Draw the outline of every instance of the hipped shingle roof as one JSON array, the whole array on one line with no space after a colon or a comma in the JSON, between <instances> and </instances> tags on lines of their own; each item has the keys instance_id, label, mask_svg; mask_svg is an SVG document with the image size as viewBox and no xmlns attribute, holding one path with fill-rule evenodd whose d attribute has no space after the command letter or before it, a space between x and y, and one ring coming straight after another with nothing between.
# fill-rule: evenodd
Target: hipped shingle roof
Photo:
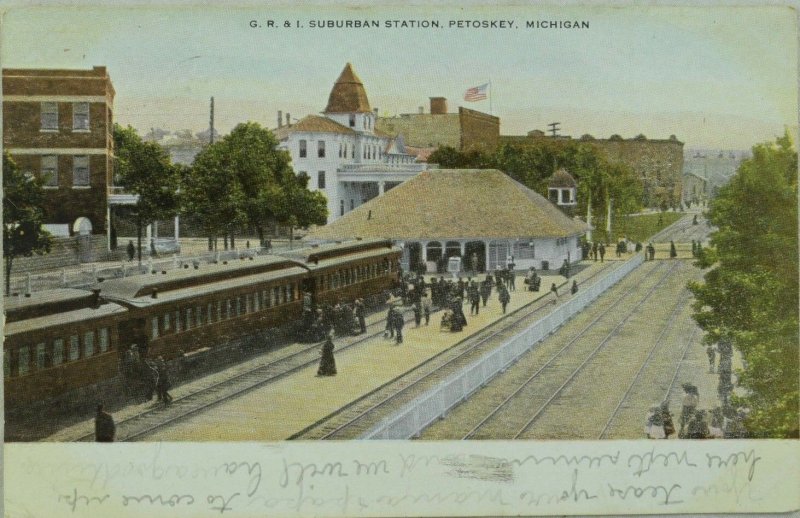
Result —
<instances>
[{"instance_id":1,"label":"hipped shingle roof","mask_svg":"<svg viewBox=\"0 0 800 518\"><path fill-rule=\"evenodd\" d=\"M497 170L429 170L422 173L364 204L328 225L314 229L307 235L307 239L318 240L351 238L432 239L468 237L493 239L514 238L548 238L565 237L583 233L587 228L584 223L569 218L545 198Z\"/></svg>"}]
</instances>

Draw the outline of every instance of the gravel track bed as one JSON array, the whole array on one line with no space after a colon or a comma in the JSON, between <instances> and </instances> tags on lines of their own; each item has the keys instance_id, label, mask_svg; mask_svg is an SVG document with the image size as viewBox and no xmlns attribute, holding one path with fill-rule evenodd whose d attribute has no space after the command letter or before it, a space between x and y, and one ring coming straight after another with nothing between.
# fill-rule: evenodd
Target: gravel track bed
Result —
<instances>
[{"instance_id":1,"label":"gravel track bed","mask_svg":"<svg viewBox=\"0 0 800 518\"><path fill-rule=\"evenodd\" d=\"M422 439L461 439L473 432L472 438L488 438L497 439L513 437L523 426L535 409L543 405L565 380L619 323L620 315L634 310L642 299L641 290L646 291L656 286L671 265L661 261L644 264L586 309L577 315L566 325L523 357L518 363L478 392L468 401L453 410L446 418L432 425L421 434ZM478 430L473 429L537 371L536 379L527 385ZM609 312L609 304L617 306Z\"/></svg>"}]
</instances>

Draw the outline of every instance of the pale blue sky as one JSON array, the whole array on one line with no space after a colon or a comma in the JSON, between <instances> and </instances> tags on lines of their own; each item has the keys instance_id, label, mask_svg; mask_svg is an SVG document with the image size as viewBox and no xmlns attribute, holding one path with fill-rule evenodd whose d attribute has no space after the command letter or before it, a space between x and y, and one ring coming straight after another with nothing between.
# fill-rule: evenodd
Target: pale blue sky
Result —
<instances>
[{"instance_id":1,"label":"pale blue sky","mask_svg":"<svg viewBox=\"0 0 800 518\"><path fill-rule=\"evenodd\" d=\"M364 83L371 103L382 115L414 112L432 96L447 96L452 112L460 105L489 112L489 102L464 103L463 90L492 80L492 113L501 117L502 134L521 134L559 120L564 134L632 137L640 133L656 139L675 134L690 147L747 148L797 126L797 30L794 10L783 7L618 7L614 8L533 6L517 7L337 7L290 8L266 5L245 7L15 8L4 14L0 58L4 67L89 68L93 65L107 65L116 90L115 118L145 131L151 127L204 129L208 123L208 98L215 95L217 128L225 134L238 122L254 120L273 128L279 109L297 118L323 110L331 87L346 62L351 62ZM507 19L522 27L510 29L250 29L250 19L280 21L342 19L437 19L444 25L455 19ZM588 20L590 29L525 29L525 20Z\"/></svg>"}]
</instances>

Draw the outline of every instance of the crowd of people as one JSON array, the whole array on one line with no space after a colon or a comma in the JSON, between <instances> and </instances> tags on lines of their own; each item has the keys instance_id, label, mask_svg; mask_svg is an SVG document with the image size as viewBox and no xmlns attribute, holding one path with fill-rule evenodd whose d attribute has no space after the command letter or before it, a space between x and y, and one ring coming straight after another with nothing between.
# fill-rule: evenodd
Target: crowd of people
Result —
<instances>
[{"instance_id":1,"label":"crowd of people","mask_svg":"<svg viewBox=\"0 0 800 518\"><path fill-rule=\"evenodd\" d=\"M697 387L690 383L684 383L682 387L684 392L677 431L673 420L673 416L669 408L669 402L665 401L660 404L651 407L645 420L645 436L650 439L667 439L677 432L677 437L681 439L732 439L746 438L747 434L743 423L747 416L746 409L736 409L724 403L709 410L699 409L700 395Z\"/></svg>"}]
</instances>

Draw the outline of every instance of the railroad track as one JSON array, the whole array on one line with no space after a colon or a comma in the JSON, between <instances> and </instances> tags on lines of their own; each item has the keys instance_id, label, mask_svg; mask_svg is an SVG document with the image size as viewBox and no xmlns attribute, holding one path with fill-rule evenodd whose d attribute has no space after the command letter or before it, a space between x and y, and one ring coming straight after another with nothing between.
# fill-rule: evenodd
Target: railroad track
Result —
<instances>
[{"instance_id":1,"label":"railroad track","mask_svg":"<svg viewBox=\"0 0 800 518\"><path fill-rule=\"evenodd\" d=\"M546 362L520 382L516 381L516 387L513 391L501 390L498 403L495 398L490 398L490 403L494 402L494 407L476 424L460 437L464 439L479 438L504 438L515 439L520 438L582 371L589 362L616 336L620 329L641 304L667 279L678 263L674 263L668 267L666 263L661 262L654 266L648 265L649 270L644 270L645 282L650 281L654 273L666 270L654 284L648 288L647 292L605 336L593 350L574 354L573 348L583 337L597 329L596 325L606 316L619 309L620 304L627 301L642 285L633 279L629 281L630 286L565 344L549 357ZM543 377L545 373L555 375L550 377L555 381L555 386L545 389L541 385L550 380ZM546 398L539 406L536 412L524 411L530 408L529 403ZM582 360L577 366L571 365L569 359Z\"/></svg>"},{"instance_id":2,"label":"railroad track","mask_svg":"<svg viewBox=\"0 0 800 518\"><path fill-rule=\"evenodd\" d=\"M687 214L687 215L652 236L649 240L655 243L667 243L671 241L684 242L688 242L692 240L699 241L705 241L712 230L709 226L707 220L702 214L698 214L698 225L693 225L692 221L694 214Z\"/></svg>"},{"instance_id":3,"label":"railroad track","mask_svg":"<svg viewBox=\"0 0 800 518\"><path fill-rule=\"evenodd\" d=\"M538 301L547 300L543 303L524 306L510 313L503 319L496 322L485 328L479 333L468 338L432 357L424 363L407 372L293 435L288 439L318 440L355 438L379 421L390 409L399 407L410 401L420 393L455 372L470 364L478 357L497 346L497 342L514 335L529 324L532 317L551 306L551 300L549 296ZM610 262L579 282L585 284L610 269L613 263Z\"/></svg>"},{"instance_id":4,"label":"railroad track","mask_svg":"<svg viewBox=\"0 0 800 518\"><path fill-rule=\"evenodd\" d=\"M169 406L160 405L117 422L118 441L133 441L158 429L260 387L275 381L297 371L319 362L319 343L314 343L251 369L205 387L179 398L175 398ZM386 319L384 318L367 325L367 333L338 346L336 351L340 352L359 346L384 332ZM94 441L94 432L79 437L75 441L86 442Z\"/></svg>"}]
</instances>

